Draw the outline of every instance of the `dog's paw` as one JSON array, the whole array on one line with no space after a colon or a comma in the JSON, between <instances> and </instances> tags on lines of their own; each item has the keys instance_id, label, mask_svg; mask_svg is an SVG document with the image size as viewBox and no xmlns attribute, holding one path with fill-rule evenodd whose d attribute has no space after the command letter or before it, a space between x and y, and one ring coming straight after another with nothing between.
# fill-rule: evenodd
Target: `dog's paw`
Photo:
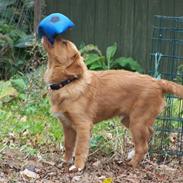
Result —
<instances>
[{"instance_id":1,"label":"dog's paw","mask_svg":"<svg viewBox=\"0 0 183 183\"><path fill-rule=\"evenodd\" d=\"M73 165L69 168L69 172L79 172L83 170L83 168L78 168L74 165Z\"/></svg>"},{"instance_id":2,"label":"dog's paw","mask_svg":"<svg viewBox=\"0 0 183 183\"><path fill-rule=\"evenodd\" d=\"M138 162L133 159L131 160L127 163L127 164L133 168L137 168L139 164Z\"/></svg>"}]
</instances>

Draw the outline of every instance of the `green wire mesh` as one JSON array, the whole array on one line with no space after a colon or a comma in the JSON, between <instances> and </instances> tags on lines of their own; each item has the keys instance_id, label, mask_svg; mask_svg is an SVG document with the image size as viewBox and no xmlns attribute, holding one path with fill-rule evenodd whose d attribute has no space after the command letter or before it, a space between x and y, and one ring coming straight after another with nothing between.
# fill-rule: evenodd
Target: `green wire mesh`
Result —
<instances>
[{"instance_id":1,"label":"green wire mesh","mask_svg":"<svg viewBox=\"0 0 183 183\"><path fill-rule=\"evenodd\" d=\"M165 79L173 81L183 85L183 17L177 17L163 16L155 15L154 20L152 40L152 49L150 62L149 67L149 74L153 76L158 79ZM171 95L166 95L166 106L164 111L158 117L154 125L155 130L155 134L151 142L150 152L156 152L162 159L166 158L170 156L175 156L179 157L183 156L183 100L175 96Z\"/></svg>"}]
</instances>

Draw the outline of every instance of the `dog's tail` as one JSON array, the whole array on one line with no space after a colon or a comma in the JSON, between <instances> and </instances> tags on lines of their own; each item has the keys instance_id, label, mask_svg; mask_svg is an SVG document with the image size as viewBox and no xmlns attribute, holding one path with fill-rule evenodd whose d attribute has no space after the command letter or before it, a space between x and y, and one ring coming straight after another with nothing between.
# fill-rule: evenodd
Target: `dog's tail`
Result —
<instances>
[{"instance_id":1,"label":"dog's tail","mask_svg":"<svg viewBox=\"0 0 183 183\"><path fill-rule=\"evenodd\" d=\"M178 84L170 81L164 80L160 80L158 81L161 87L162 87L163 93L168 93L173 94L181 98L183 98L183 85Z\"/></svg>"}]
</instances>

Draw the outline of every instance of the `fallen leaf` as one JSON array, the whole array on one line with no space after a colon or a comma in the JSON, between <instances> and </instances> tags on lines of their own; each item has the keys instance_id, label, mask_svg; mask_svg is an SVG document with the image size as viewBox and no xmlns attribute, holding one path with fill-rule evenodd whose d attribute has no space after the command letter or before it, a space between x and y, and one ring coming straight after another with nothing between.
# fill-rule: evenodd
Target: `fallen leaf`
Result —
<instances>
[{"instance_id":1,"label":"fallen leaf","mask_svg":"<svg viewBox=\"0 0 183 183\"><path fill-rule=\"evenodd\" d=\"M112 178L107 178L103 180L103 183L112 183Z\"/></svg>"}]
</instances>

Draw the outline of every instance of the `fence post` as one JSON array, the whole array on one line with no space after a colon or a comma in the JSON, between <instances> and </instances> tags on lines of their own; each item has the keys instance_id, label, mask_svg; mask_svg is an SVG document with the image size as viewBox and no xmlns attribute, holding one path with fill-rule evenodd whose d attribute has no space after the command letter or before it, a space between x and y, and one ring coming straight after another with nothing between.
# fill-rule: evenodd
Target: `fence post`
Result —
<instances>
[{"instance_id":1,"label":"fence post","mask_svg":"<svg viewBox=\"0 0 183 183\"><path fill-rule=\"evenodd\" d=\"M41 0L34 0L34 32L36 35L37 29L37 27L40 21L41 17Z\"/></svg>"}]
</instances>

